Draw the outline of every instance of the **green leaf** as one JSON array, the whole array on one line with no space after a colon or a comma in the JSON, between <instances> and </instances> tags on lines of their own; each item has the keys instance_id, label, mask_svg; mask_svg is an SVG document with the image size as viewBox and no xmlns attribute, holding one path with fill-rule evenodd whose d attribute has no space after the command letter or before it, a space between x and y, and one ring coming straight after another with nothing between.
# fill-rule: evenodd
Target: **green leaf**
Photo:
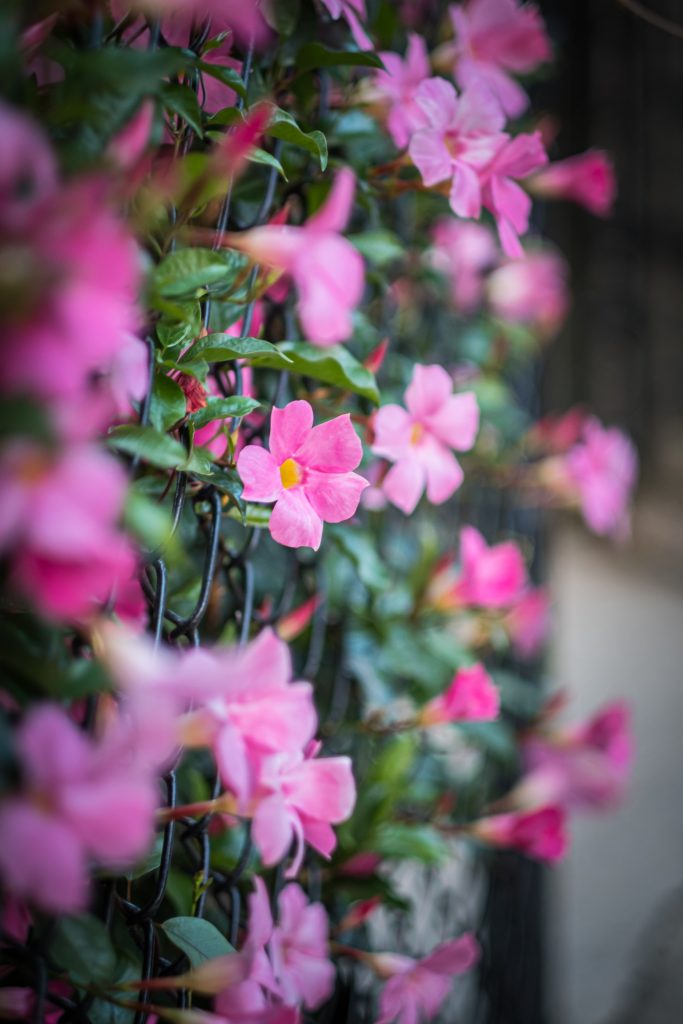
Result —
<instances>
[{"instance_id":1,"label":"green leaf","mask_svg":"<svg viewBox=\"0 0 683 1024\"><path fill-rule=\"evenodd\" d=\"M300 0L274 0L274 4L269 4L267 9L262 12L265 19L268 23L278 34L286 37L293 34L299 22L300 16Z\"/></svg>"},{"instance_id":2,"label":"green leaf","mask_svg":"<svg viewBox=\"0 0 683 1024\"><path fill-rule=\"evenodd\" d=\"M138 456L150 464L165 469L175 469L183 466L187 460L187 453L183 445L178 441L151 427L131 425L126 425L113 428L106 441L110 446L131 456Z\"/></svg>"},{"instance_id":3,"label":"green leaf","mask_svg":"<svg viewBox=\"0 0 683 1024\"><path fill-rule=\"evenodd\" d=\"M438 831L429 825L412 825L396 822L387 822L380 825L372 844L373 850L385 857L392 859L404 859L417 860L427 864L440 864L449 857L449 844Z\"/></svg>"},{"instance_id":4,"label":"green leaf","mask_svg":"<svg viewBox=\"0 0 683 1024\"><path fill-rule=\"evenodd\" d=\"M123 522L126 529L137 538L148 551L154 551L177 543L171 532L172 521L169 508L158 503L132 486L127 495L124 510Z\"/></svg>"},{"instance_id":5,"label":"green leaf","mask_svg":"<svg viewBox=\"0 0 683 1024\"><path fill-rule=\"evenodd\" d=\"M180 385L164 373L156 372L154 380L149 414L151 425L159 431L163 432L169 429L186 415L186 397Z\"/></svg>"},{"instance_id":6,"label":"green leaf","mask_svg":"<svg viewBox=\"0 0 683 1024\"><path fill-rule=\"evenodd\" d=\"M380 591L388 587L390 580L386 567L379 557L374 539L366 533L345 524L343 529L328 527L328 534L352 563L362 583L371 591Z\"/></svg>"},{"instance_id":7,"label":"green leaf","mask_svg":"<svg viewBox=\"0 0 683 1024\"><path fill-rule=\"evenodd\" d=\"M124 875L127 880L132 881L144 876L156 870L160 865L163 845L163 834L158 834L155 838L154 844L148 854L129 869Z\"/></svg>"},{"instance_id":8,"label":"green leaf","mask_svg":"<svg viewBox=\"0 0 683 1024\"><path fill-rule=\"evenodd\" d=\"M186 85L175 83L170 83L165 85L161 92L161 96L164 106L180 116L196 133L200 138L203 134L201 111L195 92Z\"/></svg>"},{"instance_id":9,"label":"green leaf","mask_svg":"<svg viewBox=\"0 0 683 1024\"><path fill-rule=\"evenodd\" d=\"M200 71L218 80L232 89L243 99L247 100L247 90L244 82L241 76L237 70L233 68L214 64L204 61L198 61L197 66Z\"/></svg>"},{"instance_id":10,"label":"green leaf","mask_svg":"<svg viewBox=\"0 0 683 1024\"><path fill-rule=\"evenodd\" d=\"M225 398L209 398L205 407L192 414L190 419L194 426L198 429L215 420L244 417L261 405L257 400L246 396L232 396Z\"/></svg>"},{"instance_id":11,"label":"green leaf","mask_svg":"<svg viewBox=\"0 0 683 1024\"><path fill-rule=\"evenodd\" d=\"M278 107L274 107L269 125L265 131L269 135L306 150L318 160L322 171L326 170L328 159L328 150L326 138L322 132L315 130L309 133L304 132L290 113Z\"/></svg>"},{"instance_id":12,"label":"green leaf","mask_svg":"<svg viewBox=\"0 0 683 1024\"><path fill-rule=\"evenodd\" d=\"M227 288L249 261L241 254L231 250L218 252L209 249L195 248L177 249L167 255L155 269L152 278L155 288L163 298L193 298L198 289L204 289L209 286Z\"/></svg>"},{"instance_id":13,"label":"green leaf","mask_svg":"<svg viewBox=\"0 0 683 1024\"><path fill-rule=\"evenodd\" d=\"M114 980L117 965L115 953L110 941L109 934L104 924L92 915L83 915L78 917L65 917L58 921L50 946L51 955L58 964L68 972L71 980L88 984L103 985Z\"/></svg>"},{"instance_id":14,"label":"green leaf","mask_svg":"<svg viewBox=\"0 0 683 1024\"><path fill-rule=\"evenodd\" d=\"M277 346L278 353L286 355L292 363L287 368L288 372L297 373L336 387L351 391L379 405L380 398L374 375L343 347L339 345L321 349L300 341L284 341ZM277 369L282 368L280 363L267 356L253 359L256 366Z\"/></svg>"},{"instance_id":15,"label":"green leaf","mask_svg":"<svg viewBox=\"0 0 683 1024\"><path fill-rule=\"evenodd\" d=\"M208 362L222 362L237 359L253 359L259 357L268 357L270 368L279 369L292 367L292 359L282 350L282 346L273 344L256 338L236 338L231 335L216 333L199 339L181 359L178 365L182 367L185 363L200 357Z\"/></svg>"},{"instance_id":16,"label":"green leaf","mask_svg":"<svg viewBox=\"0 0 683 1024\"><path fill-rule=\"evenodd\" d=\"M231 510L228 514L229 518L235 519L241 522L245 525L260 529L264 529L268 527L272 511L271 507L262 505L247 504L243 515L239 514L237 510Z\"/></svg>"},{"instance_id":17,"label":"green leaf","mask_svg":"<svg viewBox=\"0 0 683 1024\"><path fill-rule=\"evenodd\" d=\"M316 42L311 42L303 46L297 55L296 64L298 72L304 72L316 68L340 66L352 66L369 67L383 69L384 65L380 57L375 53L367 51L347 50L334 50Z\"/></svg>"},{"instance_id":18,"label":"green leaf","mask_svg":"<svg viewBox=\"0 0 683 1024\"><path fill-rule=\"evenodd\" d=\"M234 517L245 523L244 515L245 507L241 499L243 484L237 473L234 469L226 469L225 467L215 466L210 476L200 473L194 473L197 478L211 484L215 488L225 494L230 496L234 500L240 513Z\"/></svg>"},{"instance_id":19,"label":"green leaf","mask_svg":"<svg viewBox=\"0 0 683 1024\"><path fill-rule=\"evenodd\" d=\"M348 236L348 239L369 262L379 267L384 267L404 257L405 251L403 246L395 234L387 230L379 229Z\"/></svg>"},{"instance_id":20,"label":"green leaf","mask_svg":"<svg viewBox=\"0 0 683 1024\"><path fill-rule=\"evenodd\" d=\"M215 926L200 918L190 917L173 917L160 925L170 941L187 956L193 969L206 961L214 958L235 952L234 948Z\"/></svg>"},{"instance_id":21,"label":"green leaf","mask_svg":"<svg viewBox=\"0 0 683 1024\"><path fill-rule=\"evenodd\" d=\"M256 147L248 153L246 159L250 162L270 167L276 170L286 182L288 179L283 167L279 160L273 155L262 148Z\"/></svg>"}]
</instances>

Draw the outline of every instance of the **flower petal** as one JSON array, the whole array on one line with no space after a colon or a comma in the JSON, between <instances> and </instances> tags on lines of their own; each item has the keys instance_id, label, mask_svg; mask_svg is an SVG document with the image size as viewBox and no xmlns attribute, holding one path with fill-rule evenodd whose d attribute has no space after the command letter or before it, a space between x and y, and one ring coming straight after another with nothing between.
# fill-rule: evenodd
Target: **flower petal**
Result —
<instances>
[{"instance_id":1,"label":"flower petal","mask_svg":"<svg viewBox=\"0 0 683 1024\"><path fill-rule=\"evenodd\" d=\"M464 478L463 470L455 457L447 448L434 438L430 437L419 449L419 457L426 473L427 483L426 487L428 500L433 504L441 504L451 497L461 485Z\"/></svg>"},{"instance_id":2,"label":"flower petal","mask_svg":"<svg viewBox=\"0 0 683 1024\"><path fill-rule=\"evenodd\" d=\"M279 466L272 454L262 447L257 445L249 445L240 452L237 461L237 470L243 482L243 489L242 496L246 501L268 502L275 501L283 491L283 487L279 470Z\"/></svg>"},{"instance_id":3,"label":"flower petal","mask_svg":"<svg viewBox=\"0 0 683 1024\"><path fill-rule=\"evenodd\" d=\"M296 452L296 461L311 469L333 474L346 473L355 469L361 461L363 451L361 442L352 425L349 413L338 416L312 428L303 445Z\"/></svg>"},{"instance_id":4,"label":"flower petal","mask_svg":"<svg viewBox=\"0 0 683 1024\"><path fill-rule=\"evenodd\" d=\"M426 481L426 473L420 461L414 457L408 456L396 462L389 471L382 484L382 489L387 498L397 507L407 515L411 514L417 505L423 492Z\"/></svg>"},{"instance_id":5,"label":"flower petal","mask_svg":"<svg viewBox=\"0 0 683 1024\"><path fill-rule=\"evenodd\" d=\"M290 547L311 547L317 551L321 542L323 525L322 520L313 508L301 487L295 487L284 491L274 507L269 524L271 536L280 544Z\"/></svg>"},{"instance_id":6,"label":"flower petal","mask_svg":"<svg viewBox=\"0 0 683 1024\"><path fill-rule=\"evenodd\" d=\"M284 408L273 407L271 415L269 446L273 457L278 465L294 455L304 442L308 433L312 427L314 418L312 406L302 399L288 403Z\"/></svg>"},{"instance_id":7,"label":"flower petal","mask_svg":"<svg viewBox=\"0 0 683 1024\"><path fill-rule=\"evenodd\" d=\"M309 471L306 478L305 493L312 507L324 522L337 523L351 518L356 511L363 491L370 483L357 473L321 473L314 471Z\"/></svg>"},{"instance_id":8,"label":"flower petal","mask_svg":"<svg viewBox=\"0 0 683 1024\"><path fill-rule=\"evenodd\" d=\"M439 365L430 365L416 364L414 367L411 382L406 390L405 396L408 409L417 419L422 420L436 413L453 393L453 380L444 368Z\"/></svg>"},{"instance_id":9,"label":"flower petal","mask_svg":"<svg viewBox=\"0 0 683 1024\"><path fill-rule=\"evenodd\" d=\"M410 438L413 421L409 413L401 406L394 404L389 404L380 408L375 415L373 422L375 440L372 446L372 450L375 454L396 462L403 457L410 443Z\"/></svg>"},{"instance_id":10,"label":"flower petal","mask_svg":"<svg viewBox=\"0 0 683 1024\"><path fill-rule=\"evenodd\" d=\"M449 396L440 408L426 418L426 424L431 432L442 442L459 451L466 451L472 448L479 428L479 408L475 394L471 391Z\"/></svg>"},{"instance_id":11,"label":"flower petal","mask_svg":"<svg viewBox=\"0 0 683 1024\"><path fill-rule=\"evenodd\" d=\"M293 824L285 803L279 794L274 794L260 802L254 814L252 824L252 837L265 865L272 866L284 858L289 848L293 834Z\"/></svg>"}]
</instances>

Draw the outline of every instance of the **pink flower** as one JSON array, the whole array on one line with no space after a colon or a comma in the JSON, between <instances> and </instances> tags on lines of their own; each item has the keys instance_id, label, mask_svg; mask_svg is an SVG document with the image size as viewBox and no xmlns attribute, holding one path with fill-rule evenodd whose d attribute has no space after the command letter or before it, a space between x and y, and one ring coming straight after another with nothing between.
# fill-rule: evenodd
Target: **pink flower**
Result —
<instances>
[{"instance_id":1,"label":"pink flower","mask_svg":"<svg viewBox=\"0 0 683 1024\"><path fill-rule=\"evenodd\" d=\"M0 852L0 871L9 890L21 898L27 898L49 912L77 912L87 904L88 864L91 857L104 867L120 870L142 855L152 839L157 798L156 784L151 774L135 758L135 748L125 744L125 731L115 729L96 744L87 738L57 705L40 705L31 710L16 734L16 748L23 768L24 790L19 795L6 797L0 804L0 828L4 837Z\"/></svg>"},{"instance_id":2,"label":"pink flower","mask_svg":"<svg viewBox=\"0 0 683 1024\"><path fill-rule=\"evenodd\" d=\"M566 812L561 806L549 805L530 811L519 811L496 815L481 819L470 828L471 833L477 838L490 845L517 850L533 858L549 862L556 862L563 858L567 850L568 842L566 831Z\"/></svg>"},{"instance_id":3,"label":"pink flower","mask_svg":"<svg viewBox=\"0 0 683 1024\"><path fill-rule=\"evenodd\" d=\"M571 485L576 489L584 518L588 526L597 534L623 537L629 530L628 507L637 478L638 464L636 450L628 437L616 428L604 428L596 418L590 416L584 424L582 440L564 456L563 467Z\"/></svg>"},{"instance_id":4,"label":"pink flower","mask_svg":"<svg viewBox=\"0 0 683 1024\"><path fill-rule=\"evenodd\" d=\"M532 202L528 195L514 180L524 178L548 161L539 131L532 134L521 134L503 144L485 169L482 185L482 201L495 217L502 248L506 255L514 260L524 255L519 239L528 229Z\"/></svg>"},{"instance_id":5,"label":"pink flower","mask_svg":"<svg viewBox=\"0 0 683 1024\"><path fill-rule=\"evenodd\" d=\"M106 154L120 170L129 170L136 165L144 153L149 143L154 120L154 104L152 100L145 100L130 121L111 140L107 148Z\"/></svg>"},{"instance_id":6,"label":"pink flower","mask_svg":"<svg viewBox=\"0 0 683 1024\"><path fill-rule=\"evenodd\" d=\"M309 546L317 550L321 543L323 522L340 522L351 518L356 511L363 489L368 486L367 481L353 471L362 459L362 445L352 426L348 413L313 427L313 409L307 401L299 400L290 403L282 409L272 408L270 431L270 451L255 445L246 446L239 455L237 467L244 484L243 496L246 501L275 502L269 525L271 535L277 542L290 547Z\"/></svg>"},{"instance_id":7,"label":"pink flower","mask_svg":"<svg viewBox=\"0 0 683 1024\"><path fill-rule=\"evenodd\" d=\"M500 698L498 690L483 665L479 664L458 670L447 690L442 694L428 702L418 715L419 725L426 726L447 722L468 721L489 721L497 718L500 708Z\"/></svg>"},{"instance_id":8,"label":"pink flower","mask_svg":"<svg viewBox=\"0 0 683 1024\"><path fill-rule=\"evenodd\" d=\"M482 535L475 527L464 526L460 534L460 551L461 573L456 585L457 595L462 604L491 608L502 608L510 605L519 599L527 583L527 572L522 554L515 542L507 541L489 547Z\"/></svg>"},{"instance_id":9,"label":"pink flower","mask_svg":"<svg viewBox=\"0 0 683 1024\"><path fill-rule=\"evenodd\" d=\"M286 854L294 839L297 845L293 863L286 873L286 877L295 877L301 865L305 840L324 857L329 857L336 846L336 838L331 825L340 823L349 817L355 803L355 786L350 758L346 757L316 758L320 745L312 742L304 753L274 755L262 760L251 834L266 866L278 863Z\"/></svg>"},{"instance_id":10,"label":"pink flower","mask_svg":"<svg viewBox=\"0 0 683 1024\"><path fill-rule=\"evenodd\" d=\"M289 884L281 892L278 899L278 923L272 933L269 948L274 973L284 1003L291 1005L303 1004L308 1010L315 1010L329 998L334 987L335 969L329 958L328 936L329 932L329 923L326 911L321 903L310 903L302 889L297 884Z\"/></svg>"},{"instance_id":11,"label":"pink flower","mask_svg":"<svg viewBox=\"0 0 683 1024\"><path fill-rule=\"evenodd\" d=\"M259 46L267 40L269 31L263 17L261 0L111 0L111 6L116 19L122 18L129 9L139 11L163 18L162 27L164 38L176 45L188 46L194 22L210 18L210 35L217 35L224 32L233 33L243 42L255 41Z\"/></svg>"},{"instance_id":12,"label":"pink flower","mask_svg":"<svg viewBox=\"0 0 683 1024\"><path fill-rule=\"evenodd\" d=\"M55 619L73 621L89 616L122 584L134 576L135 558L129 542L115 527L127 489L125 473L117 461L94 447L75 446L54 458L30 441L16 441L6 447L0 458L0 470L5 484L0 504L0 549L10 553L13 580L43 614Z\"/></svg>"},{"instance_id":13,"label":"pink flower","mask_svg":"<svg viewBox=\"0 0 683 1024\"><path fill-rule=\"evenodd\" d=\"M273 923L267 891L262 878L253 876L255 890L249 897L249 914L246 940L237 956L241 962L235 971L235 953L227 956L226 973L236 979L234 983L228 985L215 997L214 1008L221 1019L229 1024L244 1024L248 1021L256 1022L268 1019L261 1016L268 1008L271 995L279 996L279 986L274 976L271 964L266 952L266 947L273 934ZM213 971L220 977L220 969L226 958L221 957L214 961Z\"/></svg>"},{"instance_id":14,"label":"pink flower","mask_svg":"<svg viewBox=\"0 0 683 1024\"><path fill-rule=\"evenodd\" d=\"M539 587L526 590L505 616L504 625L508 633L515 654L522 659L528 659L534 657L543 645L549 628L550 610L550 599L546 590Z\"/></svg>"},{"instance_id":15,"label":"pink flower","mask_svg":"<svg viewBox=\"0 0 683 1024\"><path fill-rule=\"evenodd\" d=\"M445 181L451 181L449 197L452 210L459 216L467 218L478 218L481 212L483 171L489 165L508 137L502 132L505 121L501 108L486 86L475 83L459 96L451 84L442 78L429 78L415 89L414 99L424 118L424 124L412 136L409 147L410 157L420 172L425 186L430 187Z\"/></svg>"},{"instance_id":16,"label":"pink flower","mask_svg":"<svg viewBox=\"0 0 683 1024\"><path fill-rule=\"evenodd\" d=\"M463 479L463 471L450 450L466 451L473 446L479 423L479 412L475 396L470 392L454 395L452 379L443 367L436 365L426 366L415 364L411 382L405 393L407 410L397 405L384 405L376 414L374 423L375 440L372 451L395 463L383 481L383 489L388 499L406 514L413 512L426 486L427 498L433 504L442 504L458 489Z\"/></svg>"},{"instance_id":17,"label":"pink flower","mask_svg":"<svg viewBox=\"0 0 683 1024\"><path fill-rule=\"evenodd\" d=\"M22 113L16 111L4 103L0 103L0 132L4 141L0 155L0 224L4 231L21 233L31 225L45 201L54 198L58 188L57 167L51 148L40 127Z\"/></svg>"},{"instance_id":18,"label":"pink flower","mask_svg":"<svg viewBox=\"0 0 683 1024\"><path fill-rule=\"evenodd\" d=\"M567 313L569 301L567 282L568 267L564 259L553 251L533 251L528 253L525 259L509 261L492 272L487 283L487 294L493 313L503 321L527 325L547 336L555 334L561 326Z\"/></svg>"},{"instance_id":19,"label":"pink flower","mask_svg":"<svg viewBox=\"0 0 683 1024\"><path fill-rule=\"evenodd\" d=\"M474 81L483 80L497 98L507 116L516 117L524 111L528 104L528 96L511 74L524 74L533 71L538 65L551 59L552 49L539 11L533 3L519 6L516 0L471 0L466 4L454 4L449 8L456 37L454 51L456 80L462 89Z\"/></svg>"},{"instance_id":20,"label":"pink flower","mask_svg":"<svg viewBox=\"0 0 683 1024\"><path fill-rule=\"evenodd\" d=\"M418 960L397 954L368 954L365 958L380 976L389 978L380 996L380 1016L376 1024L418 1024L422 1021L429 1021L436 1015L448 996L454 977L470 970L479 961L480 949L472 933L466 933L459 938L443 943L435 948L430 955Z\"/></svg>"},{"instance_id":21,"label":"pink flower","mask_svg":"<svg viewBox=\"0 0 683 1024\"><path fill-rule=\"evenodd\" d=\"M484 292L484 273L496 264L498 252L495 237L489 228L479 224L463 222L450 218L438 222L433 233L434 245L429 253L431 263L450 279L453 304L464 314L472 313L481 302Z\"/></svg>"},{"instance_id":22,"label":"pink flower","mask_svg":"<svg viewBox=\"0 0 683 1024\"><path fill-rule=\"evenodd\" d=\"M587 417L585 411L580 407L576 407L563 414L549 415L538 421L533 427L528 436L533 447L542 451L557 454L564 454L580 440Z\"/></svg>"},{"instance_id":23,"label":"pink flower","mask_svg":"<svg viewBox=\"0 0 683 1024\"><path fill-rule=\"evenodd\" d=\"M570 200L585 207L596 216L607 217L611 213L616 194L616 180L613 163L608 153L598 150L588 150L587 152L553 163L532 177L527 183L530 190L536 195L546 198Z\"/></svg>"},{"instance_id":24,"label":"pink flower","mask_svg":"<svg viewBox=\"0 0 683 1024\"><path fill-rule=\"evenodd\" d=\"M322 0L334 21L342 17L346 20L351 30L355 42L361 50L374 50L373 44L362 25L361 20L365 21L367 17L365 0Z\"/></svg>"},{"instance_id":25,"label":"pink flower","mask_svg":"<svg viewBox=\"0 0 683 1024\"><path fill-rule=\"evenodd\" d=\"M292 277L299 293L298 314L306 337L314 344L324 347L346 339L352 332L351 312L360 301L364 285L363 261L359 253L340 233L346 225L352 206L356 179L350 168L343 168L338 172L325 204L300 228L275 223L225 237L228 244L243 251L255 262L278 270Z\"/></svg>"},{"instance_id":26,"label":"pink flower","mask_svg":"<svg viewBox=\"0 0 683 1024\"><path fill-rule=\"evenodd\" d=\"M379 54L386 69L377 71L372 78L371 95L376 96L388 104L387 128L396 146L401 149L407 146L413 132L423 124L424 116L414 97L415 91L422 81L429 76L430 68L426 45L423 37L415 33L409 33L405 60L395 53L383 52Z\"/></svg>"}]
</instances>

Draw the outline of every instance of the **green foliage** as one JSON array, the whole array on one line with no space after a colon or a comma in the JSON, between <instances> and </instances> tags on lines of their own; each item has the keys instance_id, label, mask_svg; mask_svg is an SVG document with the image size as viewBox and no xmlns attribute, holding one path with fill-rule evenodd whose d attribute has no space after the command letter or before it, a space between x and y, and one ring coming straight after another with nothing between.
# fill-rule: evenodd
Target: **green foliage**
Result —
<instances>
[{"instance_id":1,"label":"green foliage","mask_svg":"<svg viewBox=\"0 0 683 1024\"><path fill-rule=\"evenodd\" d=\"M214 925L204 919L193 917L174 917L162 923L161 928L168 939L188 957L191 967L198 967L207 960L235 952L230 944Z\"/></svg>"}]
</instances>

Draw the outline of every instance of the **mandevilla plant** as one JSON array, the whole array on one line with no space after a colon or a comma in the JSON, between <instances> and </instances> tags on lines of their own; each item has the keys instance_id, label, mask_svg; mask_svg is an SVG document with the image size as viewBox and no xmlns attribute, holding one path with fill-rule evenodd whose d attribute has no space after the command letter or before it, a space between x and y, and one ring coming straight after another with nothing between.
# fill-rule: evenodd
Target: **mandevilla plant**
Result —
<instances>
[{"instance_id":1,"label":"mandevilla plant","mask_svg":"<svg viewBox=\"0 0 683 1024\"><path fill-rule=\"evenodd\" d=\"M535 422L513 383L529 376L569 308L568 271L560 254L533 231L533 199L570 199L606 216L615 194L610 159L598 150L550 165L526 87L537 68L552 59L552 43L537 7L510 0L434 4L436 19L407 0L116 0L30 5L10 0L1 14L0 301L2 305L0 554L2 558L0 832L0 1016L34 1020L262 1024L361 1019L409 1024L435 1019L482 955L477 919L460 920L424 950L406 947L391 926L380 945L374 921L408 913L395 879L398 864L442 866L455 856L486 865L502 848L554 862L566 852L570 811L614 806L627 784L631 754L628 709L620 702L573 726L557 724L561 700L541 694L537 670L551 616L551 598L531 571L540 509L576 508L596 534L626 537L638 463L630 440L580 410ZM483 496L496 507L531 509L531 519L481 515Z\"/></svg>"}]
</instances>

